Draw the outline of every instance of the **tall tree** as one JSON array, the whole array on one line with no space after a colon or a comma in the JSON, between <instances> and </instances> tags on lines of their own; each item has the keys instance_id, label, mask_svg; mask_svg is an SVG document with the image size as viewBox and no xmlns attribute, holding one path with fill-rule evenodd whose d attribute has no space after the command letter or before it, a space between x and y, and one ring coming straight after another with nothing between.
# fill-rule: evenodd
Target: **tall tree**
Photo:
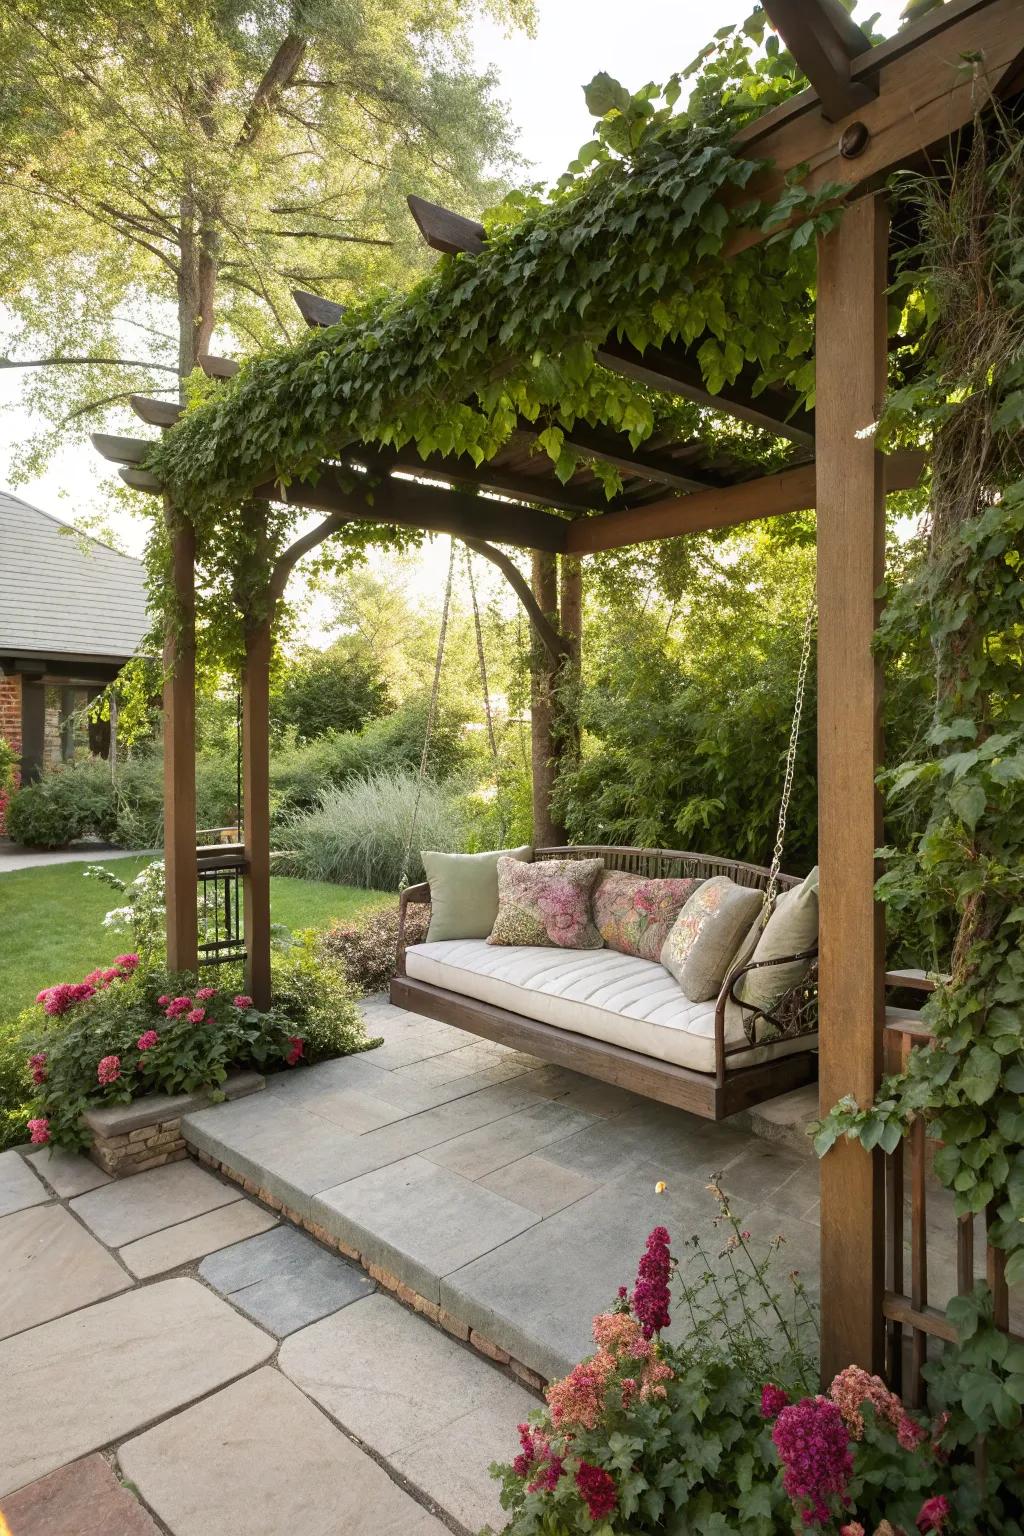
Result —
<instances>
[{"instance_id":1,"label":"tall tree","mask_svg":"<svg viewBox=\"0 0 1024 1536\"><path fill-rule=\"evenodd\" d=\"M0 205L5 233L0 256L0 293L9 321L3 352L15 360L41 363L26 372L26 406L49 425L23 456L36 463L70 428L93 429L133 391L176 393L218 331L218 346L257 352L303 329L287 290L300 285L344 302L358 290L403 280L422 258L403 200L409 191L472 207L486 201L511 161L506 124L490 78L471 68L467 25L481 4L510 24L530 24L533 0L13 0L0 14Z\"/></svg>"}]
</instances>

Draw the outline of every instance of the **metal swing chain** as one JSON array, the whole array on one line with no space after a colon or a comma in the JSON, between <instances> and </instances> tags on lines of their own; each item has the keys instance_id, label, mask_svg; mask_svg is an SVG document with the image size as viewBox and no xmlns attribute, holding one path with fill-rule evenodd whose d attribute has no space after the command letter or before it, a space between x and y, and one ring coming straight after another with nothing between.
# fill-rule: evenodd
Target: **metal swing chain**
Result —
<instances>
[{"instance_id":1,"label":"metal swing chain","mask_svg":"<svg viewBox=\"0 0 1024 1536\"><path fill-rule=\"evenodd\" d=\"M493 760L498 761L498 751L491 706L481 622L474 578L471 552L467 546L464 552L473 612L478 662L481 680L488 738Z\"/></svg>"},{"instance_id":2,"label":"metal swing chain","mask_svg":"<svg viewBox=\"0 0 1024 1536\"><path fill-rule=\"evenodd\" d=\"M398 889L403 892L409 883L409 869L424 781L426 776L431 741L435 722L444 654L453 582L455 559L455 541L452 537L445 594L439 633L432 688L414 800Z\"/></svg>"},{"instance_id":3,"label":"metal swing chain","mask_svg":"<svg viewBox=\"0 0 1024 1536\"><path fill-rule=\"evenodd\" d=\"M766 923L775 900L785 840L787 820L793 785L811 651L817 613L816 594L812 593L805 618L800 659L796 682L794 706L787 751L776 838L761 918L762 926Z\"/></svg>"}]
</instances>

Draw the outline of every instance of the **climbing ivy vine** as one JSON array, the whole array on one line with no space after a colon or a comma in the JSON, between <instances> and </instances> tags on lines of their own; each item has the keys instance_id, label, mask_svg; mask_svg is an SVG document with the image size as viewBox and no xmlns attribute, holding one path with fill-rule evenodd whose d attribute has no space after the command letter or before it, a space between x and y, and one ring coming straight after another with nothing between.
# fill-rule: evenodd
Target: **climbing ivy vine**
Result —
<instances>
[{"instance_id":1,"label":"climbing ivy vine","mask_svg":"<svg viewBox=\"0 0 1024 1536\"><path fill-rule=\"evenodd\" d=\"M1024 256L1019 235L1024 207L1024 140L1020 124L995 116L976 125L969 159L927 179L907 179L900 191L917 217L921 240L903 255L902 294L922 333L924 366L912 384L891 397L881 428L885 441L929 441L931 453L930 548L916 578L889 598L878 641L891 660L930 651L935 681L933 716L923 723L917 750L882 776L889 807L906 812L924 830L907 851L883 850L887 865L878 893L892 911L915 908L934 927L937 968L947 975L923 1009L935 1043L913 1051L906 1070L886 1080L875 1103L864 1108L844 1099L816 1134L822 1155L841 1134L892 1152L914 1117L925 1116L940 1146L933 1162L938 1179L955 1193L958 1214L990 1212L992 1242L1008 1252L1007 1283L1024 1284Z\"/></svg>"}]
</instances>

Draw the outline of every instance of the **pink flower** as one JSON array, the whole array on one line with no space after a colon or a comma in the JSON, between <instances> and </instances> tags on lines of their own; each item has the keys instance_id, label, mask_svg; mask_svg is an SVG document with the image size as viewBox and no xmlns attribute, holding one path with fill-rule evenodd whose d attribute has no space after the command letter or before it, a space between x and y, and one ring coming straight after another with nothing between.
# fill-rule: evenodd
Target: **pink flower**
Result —
<instances>
[{"instance_id":1,"label":"pink flower","mask_svg":"<svg viewBox=\"0 0 1024 1536\"><path fill-rule=\"evenodd\" d=\"M180 996L171 1000L165 1011L166 1018L175 1018L189 1011L193 1007L192 1000L189 996Z\"/></svg>"},{"instance_id":2,"label":"pink flower","mask_svg":"<svg viewBox=\"0 0 1024 1536\"><path fill-rule=\"evenodd\" d=\"M96 988L88 982L82 982L71 987L71 998L72 1002L77 1002L86 1000L95 995Z\"/></svg>"},{"instance_id":3,"label":"pink flower","mask_svg":"<svg viewBox=\"0 0 1024 1536\"><path fill-rule=\"evenodd\" d=\"M130 973L136 969L140 963L138 954L134 953L130 953L115 957L114 965L122 968Z\"/></svg>"},{"instance_id":4,"label":"pink flower","mask_svg":"<svg viewBox=\"0 0 1024 1536\"><path fill-rule=\"evenodd\" d=\"M848 1429L836 1404L823 1397L804 1399L781 1409L773 1429L772 1437L784 1470L783 1484L786 1492L798 1508L806 1524L823 1524L830 1520L834 1501L843 1499L853 1468Z\"/></svg>"},{"instance_id":5,"label":"pink flower","mask_svg":"<svg viewBox=\"0 0 1024 1536\"><path fill-rule=\"evenodd\" d=\"M790 1400L789 1395L782 1389L772 1383L764 1385L762 1389L760 1413L765 1420L774 1420L785 1406L789 1405Z\"/></svg>"},{"instance_id":6,"label":"pink flower","mask_svg":"<svg viewBox=\"0 0 1024 1536\"><path fill-rule=\"evenodd\" d=\"M287 1065L294 1066L301 1059L304 1053L304 1040L300 1037L289 1037L288 1042L291 1048L285 1058Z\"/></svg>"},{"instance_id":7,"label":"pink flower","mask_svg":"<svg viewBox=\"0 0 1024 1536\"><path fill-rule=\"evenodd\" d=\"M866 1536L863 1525L857 1521L853 1521L845 1524L840 1527L839 1536Z\"/></svg>"},{"instance_id":8,"label":"pink flower","mask_svg":"<svg viewBox=\"0 0 1024 1536\"><path fill-rule=\"evenodd\" d=\"M232 1001L234 1006L239 1009L248 1009L253 1007L253 999L249 996L242 994L235 996Z\"/></svg>"},{"instance_id":9,"label":"pink flower","mask_svg":"<svg viewBox=\"0 0 1024 1536\"><path fill-rule=\"evenodd\" d=\"M46 1118L36 1118L28 1121L27 1126L32 1144L42 1145L47 1143L51 1140L50 1121Z\"/></svg>"},{"instance_id":10,"label":"pink flower","mask_svg":"<svg viewBox=\"0 0 1024 1536\"><path fill-rule=\"evenodd\" d=\"M99 1061L97 1069L97 1079L101 1085L108 1085L118 1080L121 1074L121 1065L119 1055L107 1055Z\"/></svg>"},{"instance_id":11,"label":"pink flower","mask_svg":"<svg viewBox=\"0 0 1024 1536\"><path fill-rule=\"evenodd\" d=\"M29 1057L27 1065L31 1070L33 1080L36 1085L41 1085L47 1081L48 1074L46 1066L47 1060L46 1053L38 1052Z\"/></svg>"},{"instance_id":12,"label":"pink flower","mask_svg":"<svg viewBox=\"0 0 1024 1536\"><path fill-rule=\"evenodd\" d=\"M915 1450L928 1436L928 1431L908 1414L904 1413L901 1417L897 1429L897 1439L901 1448L909 1452Z\"/></svg>"},{"instance_id":13,"label":"pink flower","mask_svg":"<svg viewBox=\"0 0 1024 1536\"><path fill-rule=\"evenodd\" d=\"M151 1049L157 1045L159 1041L159 1035L155 1030L151 1029L141 1034L136 1042L137 1048L140 1052Z\"/></svg>"},{"instance_id":14,"label":"pink flower","mask_svg":"<svg viewBox=\"0 0 1024 1536\"><path fill-rule=\"evenodd\" d=\"M102 973L102 980L109 985L114 980L119 979L123 979L123 973L117 966L106 969Z\"/></svg>"},{"instance_id":15,"label":"pink flower","mask_svg":"<svg viewBox=\"0 0 1024 1536\"><path fill-rule=\"evenodd\" d=\"M923 1503L916 1519L915 1523L919 1532L924 1533L931 1531L941 1533L944 1529L950 1513L950 1507L948 1499L943 1495L931 1497Z\"/></svg>"},{"instance_id":16,"label":"pink flower","mask_svg":"<svg viewBox=\"0 0 1024 1536\"><path fill-rule=\"evenodd\" d=\"M640 1260L632 1299L633 1311L643 1327L644 1336L648 1339L670 1324L669 1306L670 1302L669 1280L671 1273L670 1237L666 1229L660 1226L652 1230L647 1240L645 1251Z\"/></svg>"},{"instance_id":17,"label":"pink flower","mask_svg":"<svg viewBox=\"0 0 1024 1536\"><path fill-rule=\"evenodd\" d=\"M195 1007L188 1012L187 1017L188 1022L195 1024L202 1023L206 1017L206 1010L200 1007Z\"/></svg>"},{"instance_id":18,"label":"pink flower","mask_svg":"<svg viewBox=\"0 0 1024 1536\"><path fill-rule=\"evenodd\" d=\"M587 1507L591 1519L595 1521L603 1519L611 1514L617 1506L617 1492L615 1483L611 1476L603 1469L582 1460L577 1470L575 1480L578 1489Z\"/></svg>"},{"instance_id":19,"label":"pink flower","mask_svg":"<svg viewBox=\"0 0 1024 1536\"><path fill-rule=\"evenodd\" d=\"M171 1001L169 995L165 994L158 997L157 1002L159 1006L166 1007Z\"/></svg>"},{"instance_id":20,"label":"pink flower","mask_svg":"<svg viewBox=\"0 0 1024 1536\"><path fill-rule=\"evenodd\" d=\"M195 997L197 1001L207 1001L216 996L216 989L208 986L197 990Z\"/></svg>"},{"instance_id":21,"label":"pink flower","mask_svg":"<svg viewBox=\"0 0 1024 1536\"><path fill-rule=\"evenodd\" d=\"M49 1016L60 1016L67 1012L76 1000L74 995L75 989L71 984L62 983L47 990L43 1004L44 1010Z\"/></svg>"},{"instance_id":22,"label":"pink flower","mask_svg":"<svg viewBox=\"0 0 1024 1536\"><path fill-rule=\"evenodd\" d=\"M43 988L37 995L35 1000L37 1004L41 1004L45 1003L50 988Z\"/></svg>"}]
</instances>

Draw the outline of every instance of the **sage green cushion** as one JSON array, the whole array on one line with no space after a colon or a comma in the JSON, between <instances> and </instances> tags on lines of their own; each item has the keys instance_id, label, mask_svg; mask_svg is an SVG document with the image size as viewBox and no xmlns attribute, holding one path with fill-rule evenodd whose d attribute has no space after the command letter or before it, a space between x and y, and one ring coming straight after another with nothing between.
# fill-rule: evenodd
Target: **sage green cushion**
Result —
<instances>
[{"instance_id":1,"label":"sage green cushion","mask_svg":"<svg viewBox=\"0 0 1024 1536\"><path fill-rule=\"evenodd\" d=\"M764 962L802 953L817 946L819 929L818 870L816 865L800 885L781 895L749 955L748 963ZM769 1009L791 988L799 984L809 969L810 960L800 960L746 973L737 985L736 994L743 1003L758 1008Z\"/></svg>"},{"instance_id":2,"label":"sage green cushion","mask_svg":"<svg viewBox=\"0 0 1024 1536\"><path fill-rule=\"evenodd\" d=\"M739 945L763 904L763 892L738 885L727 876L718 876L704 882L685 904L668 935L661 952L661 962L676 979L684 995L692 1002L708 1001L716 998Z\"/></svg>"},{"instance_id":3,"label":"sage green cushion","mask_svg":"<svg viewBox=\"0 0 1024 1536\"><path fill-rule=\"evenodd\" d=\"M515 849L469 854L424 851L421 855L431 895L431 914L426 942L458 939L480 939L489 937L498 913L498 859L504 856L524 862L532 861L533 847L523 846Z\"/></svg>"}]
</instances>

